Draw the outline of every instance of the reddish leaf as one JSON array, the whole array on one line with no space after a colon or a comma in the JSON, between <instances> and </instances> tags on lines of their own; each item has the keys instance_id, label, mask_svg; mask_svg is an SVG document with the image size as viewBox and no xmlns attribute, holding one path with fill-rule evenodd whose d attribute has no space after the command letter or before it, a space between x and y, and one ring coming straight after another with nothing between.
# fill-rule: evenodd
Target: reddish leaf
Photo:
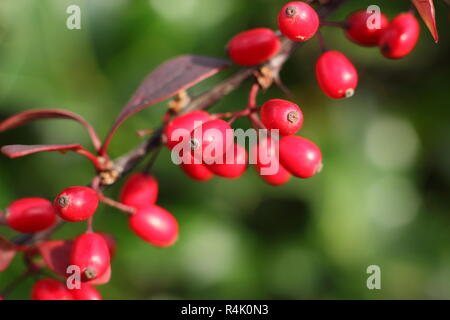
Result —
<instances>
[{"instance_id":1,"label":"reddish leaf","mask_svg":"<svg viewBox=\"0 0 450 320\"><path fill-rule=\"evenodd\" d=\"M164 63L151 73L142 83L119 115L109 133L102 148L102 154L104 154L114 133L123 123L130 116L146 108L172 96L180 91L193 86L197 83L213 75L219 71L229 66L228 62L224 60L210 57L190 55L185 55L170 60Z\"/></svg>"},{"instance_id":2,"label":"reddish leaf","mask_svg":"<svg viewBox=\"0 0 450 320\"><path fill-rule=\"evenodd\" d=\"M412 0L413 4L414 4L423 20L431 33L436 43L438 42L438 33L436 25L435 16L435 9L434 5L433 0Z\"/></svg>"},{"instance_id":3,"label":"reddish leaf","mask_svg":"<svg viewBox=\"0 0 450 320\"><path fill-rule=\"evenodd\" d=\"M55 109L39 109L35 110L30 110L18 113L6 119L0 123L0 132L12 129L32 121L42 119L68 119L76 121L83 125L87 130L96 149L100 148L100 142L95 131L91 125L82 117L74 113L65 110Z\"/></svg>"},{"instance_id":4,"label":"reddish leaf","mask_svg":"<svg viewBox=\"0 0 450 320\"><path fill-rule=\"evenodd\" d=\"M6 239L2 237L0 237L0 272L4 271L7 268L14 257L16 253L15 246L11 242Z\"/></svg>"},{"instance_id":5,"label":"reddish leaf","mask_svg":"<svg viewBox=\"0 0 450 320\"><path fill-rule=\"evenodd\" d=\"M83 148L78 144L72 144L70 145L9 145L1 147L1 152L10 158L16 158L21 157L32 154L41 152L56 151L62 152L71 151L77 151Z\"/></svg>"},{"instance_id":6,"label":"reddish leaf","mask_svg":"<svg viewBox=\"0 0 450 320\"><path fill-rule=\"evenodd\" d=\"M52 240L43 242L38 245L38 249L48 268L54 272L66 277L67 275L66 271L70 263L70 253L72 245L72 241L68 240Z\"/></svg>"}]
</instances>

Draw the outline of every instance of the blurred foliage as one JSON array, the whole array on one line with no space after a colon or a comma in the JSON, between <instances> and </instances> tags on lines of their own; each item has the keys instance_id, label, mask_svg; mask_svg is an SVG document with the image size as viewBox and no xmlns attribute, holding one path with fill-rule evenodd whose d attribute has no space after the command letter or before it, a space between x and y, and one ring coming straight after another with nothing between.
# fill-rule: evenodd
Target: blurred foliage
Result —
<instances>
[{"instance_id":1,"label":"blurred foliage","mask_svg":"<svg viewBox=\"0 0 450 320\"><path fill-rule=\"evenodd\" d=\"M126 218L114 209L102 206L95 218L95 228L114 234L118 241L118 253L113 263L113 276L110 283L98 288L107 299L201 298L269 298L358 299L450 298L450 206L449 45L448 8L443 1L435 1L441 42L435 45L423 22L420 42L411 55L399 61L386 60L377 50L359 47L346 39L341 30L325 27L324 34L329 46L345 53L358 68L361 82L353 99L334 101L329 99L319 90L314 77L314 62L320 52L317 39L311 40L292 57L281 74L285 82L296 95L305 115L305 124L300 133L316 142L323 150L325 167L321 174L307 181L296 179L281 187L275 188L265 185L251 168L241 179L234 181L217 178L204 184L191 181L171 162L167 150L158 159L154 172L160 183L159 204L172 212L180 220L181 234L176 246L163 250L152 247L138 238L128 229ZM86 117L104 135L123 105L146 74L166 59L188 53L225 57L224 46L238 31L259 26L276 27L276 15L285 2L266 0L38 0L3 0L0 5L0 119L29 108L65 108ZM0 208L19 197L42 196L51 199L64 187L87 184L93 172L85 160L74 154L59 155L51 153L13 160L0 157ZM18 143L90 143L81 126L65 121L42 121L0 135L0 145ZM119 155L140 142L135 130L157 126L168 104L164 102L131 118L118 133L112 145L112 156ZM359 1L348 1L330 20L339 21L352 11L376 3L390 17L409 8L409 1ZM250 83L214 106L213 111L234 110L243 107ZM66 7L77 3L82 9L82 30L66 29ZM373 264L381 266L382 290L368 290L366 268ZM22 259L16 258L10 269L0 274L0 289L23 270ZM55 236L59 238L73 237L85 228L85 223L65 225ZM234 67L197 86L191 92L200 92L233 72ZM32 278L18 288L10 298L29 298ZM258 98L260 102L273 97L284 97L280 90L272 88ZM0 226L1 235L14 236L13 232ZM119 185L107 191L112 197L117 194Z\"/></svg>"}]
</instances>

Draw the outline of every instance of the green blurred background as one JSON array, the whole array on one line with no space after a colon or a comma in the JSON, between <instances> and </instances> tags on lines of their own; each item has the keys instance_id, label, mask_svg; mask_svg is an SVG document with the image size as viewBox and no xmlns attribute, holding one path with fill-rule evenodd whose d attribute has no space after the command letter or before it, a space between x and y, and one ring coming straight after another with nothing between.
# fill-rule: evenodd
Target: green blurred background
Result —
<instances>
[{"instance_id":1,"label":"green blurred background","mask_svg":"<svg viewBox=\"0 0 450 320\"><path fill-rule=\"evenodd\" d=\"M450 298L450 220L449 31L448 6L438 0L436 4L440 42L436 46L423 23L420 41L413 53L399 61L386 60L377 49L362 48L346 40L341 30L325 27L323 31L329 46L345 53L358 68L360 81L356 95L351 99L336 101L328 99L318 88L314 75L314 62L320 52L317 39L312 39L289 60L281 76L297 97L306 119L301 135L314 140L323 150L325 166L321 174L309 180L294 179L285 186L275 188L267 185L250 169L237 181L216 178L203 184L189 180L171 161L166 149L157 161L154 173L160 183L159 204L173 213L180 222L180 238L175 246L167 249L157 249L139 239L128 229L126 218L114 209L102 206L96 216L95 228L115 234L119 251L113 262L113 280L99 288L105 299L154 299L158 298L257 299L357 299ZM88 118L103 136L118 113L145 75L166 59L188 53L225 57L225 44L237 32L250 28L264 26L276 28L276 15L286 1L266 0L96 0L2 0L0 6L0 119L23 110L35 108L66 108ZM14 160L0 157L0 208L19 197L40 196L51 199L64 187L87 184L93 172L88 163L78 155L47 153ZM88 138L79 125L59 120L37 122L0 135L0 144L82 143L89 146ZM112 156L118 156L140 142L135 130L157 126L167 106L165 102L139 113L122 127L112 144ZM409 1L350 0L329 19L339 21L352 11L376 3L390 17L409 8ZM218 112L243 108L250 83L240 88L211 109ZM80 5L82 12L82 30L68 30L66 8L72 4ZM372 264L381 266L381 290L368 290L366 268ZM17 256L11 267L0 275L0 289L24 270L23 261ZM54 237L60 238L73 237L84 230L85 222L65 225ZM235 72L233 67L191 90L197 93ZM30 298L31 279L19 287L10 298ZM259 98L259 102L284 95L275 86ZM0 234L12 237L14 233L0 226ZM116 197L119 186L113 186L107 193ZM237 126L249 126L244 119Z\"/></svg>"}]
</instances>

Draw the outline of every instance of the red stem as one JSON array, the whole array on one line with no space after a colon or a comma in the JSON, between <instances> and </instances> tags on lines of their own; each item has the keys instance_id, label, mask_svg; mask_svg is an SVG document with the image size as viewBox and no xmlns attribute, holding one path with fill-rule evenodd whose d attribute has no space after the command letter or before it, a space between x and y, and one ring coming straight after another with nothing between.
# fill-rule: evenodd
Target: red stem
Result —
<instances>
[{"instance_id":1,"label":"red stem","mask_svg":"<svg viewBox=\"0 0 450 320\"><path fill-rule=\"evenodd\" d=\"M101 171L104 169L102 164L100 162L98 157L93 154L89 151L82 147L79 149L75 150L75 152L85 157L92 162L92 163L97 171Z\"/></svg>"}]
</instances>

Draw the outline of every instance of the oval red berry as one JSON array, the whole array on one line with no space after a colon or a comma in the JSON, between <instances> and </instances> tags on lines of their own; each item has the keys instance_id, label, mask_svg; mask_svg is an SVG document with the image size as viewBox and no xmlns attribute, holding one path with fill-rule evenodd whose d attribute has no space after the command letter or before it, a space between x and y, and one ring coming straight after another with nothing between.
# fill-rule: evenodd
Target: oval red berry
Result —
<instances>
[{"instance_id":1,"label":"oval red berry","mask_svg":"<svg viewBox=\"0 0 450 320\"><path fill-rule=\"evenodd\" d=\"M6 210L6 221L9 227L17 231L25 233L32 233L44 230L52 226L56 220L56 214L51 202L49 200L41 198L22 198L24 199L19 199L11 203Z\"/></svg>"},{"instance_id":2,"label":"oval red berry","mask_svg":"<svg viewBox=\"0 0 450 320\"><path fill-rule=\"evenodd\" d=\"M99 278L101 276L106 272L110 265L110 257L108 245L102 235L95 233L85 233L76 238L73 243L70 256L70 263L79 267L80 269L82 280L87 281Z\"/></svg>"},{"instance_id":3,"label":"oval red berry","mask_svg":"<svg viewBox=\"0 0 450 320\"><path fill-rule=\"evenodd\" d=\"M302 178L308 178L313 176L321 170L322 166L322 156L319 148L312 142L302 137L294 136L287 136L280 139L280 162L292 175Z\"/></svg>"},{"instance_id":4,"label":"oval red berry","mask_svg":"<svg viewBox=\"0 0 450 320\"><path fill-rule=\"evenodd\" d=\"M58 215L65 220L73 222L83 221L91 217L95 212L98 206L98 194L91 188L83 186L77 186L64 189L56 198L54 202L54 206Z\"/></svg>"},{"instance_id":5,"label":"oval red berry","mask_svg":"<svg viewBox=\"0 0 450 320\"><path fill-rule=\"evenodd\" d=\"M377 46L380 40L381 35L388 25L389 21L385 15L381 13L379 16L379 18L370 13L365 10L361 10L353 13L347 18L347 23L348 25L345 30L345 33L348 39L357 44L370 47Z\"/></svg>"},{"instance_id":6,"label":"oval red berry","mask_svg":"<svg viewBox=\"0 0 450 320\"><path fill-rule=\"evenodd\" d=\"M38 281L33 285L32 290L32 300L75 300L71 293L63 283L55 279L49 278L45 278Z\"/></svg>"},{"instance_id":7,"label":"oval red berry","mask_svg":"<svg viewBox=\"0 0 450 320\"><path fill-rule=\"evenodd\" d=\"M120 198L120 202L128 206L135 207L135 208L144 205L153 204L156 202L158 194L158 184L155 178L147 174L143 173L135 173L129 177L123 186L121 191Z\"/></svg>"},{"instance_id":8,"label":"oval red berry","mask_svg":"<svg viewBox=\"0 0 450 320\"><path fill-rule=\"evenodd\" d=\"M136 212L130 216L129 223L130 228L140 237L146 241L158 247L166 247L174 244L178 237L178 223L173 215L161 207L154 205L148 205L150 206L138 208Z\"/></svg>"},{"instance_id":9,"label":"oval red berry","mask_svg":"<svg viewBox=\"0 0 450 320\"><path fill-rule=\"evenodd\" d=\"M273 30L266 28L256 28L239 33L231 39L228 45L228 53L231 59L236 63L243 66L251 66L260 64L268 60L273 56L278 53L281 47L281 42Z\"/></svg>"},{"instance_id":10,"label":"oval red berry","mask_svg":"<svg viewBox=\"0 0 450 320\"><path fill-rule=\"evenodd\" d=\"M300 1L293 1L285 5L281 10L278 17L278 26L283 35L294 41L306 41L315 35L319 26L319 18L315 10L309 5Z\"/></svg>"},{"instance_id":11,"label":"oval red berry","mask_svg":"<svg viewBox=\"0 0 450 320\"><path fill-rule=\"evenodd\" d=\"M403 13L396 16L386 28L381 36L379 44L381 52L385 57L393 59L399 59L409 54L414 48L418 40L420 32L420 27L414 15L410 13Z\"/></svg>"},{"instance_id":12,"label":"oval red berry","mask_svg":"<svg viewBox=\"0 0 450 320\"><path fill-rule=\"evenodd\" d=\"M198 126L207 121L211 120L210 116L207 112L200 110L196 110L177 117L172 120L166 127L164 131L164 135L166 140L166 144L169 149L174 148L178 143L182 142L184 137L189 137L190 133Z\"/></svg>"},{"instance_id":13,"label":"oval red berry","mask_svg":"<svg viewBox=\"0 0 450 320\"><path fill-rule=\"evenodd\" d=\"M303 115L299 107L295 104L289 101L280 99L273 99L264 103L260 111L261 119L263 123L267 129L279 129L279 135L285 136L295 134L301 127L303 123Z\"/></svg>"},{"instance_id":14,"label":"oval red berry","mask_svg":"<svg viewBox=\"0 0 450 320\"><path fill-rule=\"evenodd\" d=\"M327 51L320 56L316 64L316 76L318 83L321 88L329 97L337 99L353 96L358 82L358 75L356 70L352 63L341 53L337 51Z\"/></svg>"},{"instance_id":15,"label":"oval red berry","mask_svg":"<svg viewBox=\"0 0 450 320\"><path fill-rule=\"evenodd\" d=\"M234 146L230 147L226 153L222 157L206 167L217 175L226 178L234 179L240 177L245 171L247 167L248 157L247 150L246 152L245 148L238 144L234 144Z\"/></svg>"},{"instance_id":16,"label":"oval red berry","mask_svg":"<svg viewBox=\"0 0 450 320\"><path fill-rule=\"evenodd\" d=\"M102 300L102 296L101 295L95 287L90 284L86 283L80 283L80 287L79 289L73 288L75 289L69 289L70 294L71 293L75 300Z\"/></svg>"}]
</instances>

